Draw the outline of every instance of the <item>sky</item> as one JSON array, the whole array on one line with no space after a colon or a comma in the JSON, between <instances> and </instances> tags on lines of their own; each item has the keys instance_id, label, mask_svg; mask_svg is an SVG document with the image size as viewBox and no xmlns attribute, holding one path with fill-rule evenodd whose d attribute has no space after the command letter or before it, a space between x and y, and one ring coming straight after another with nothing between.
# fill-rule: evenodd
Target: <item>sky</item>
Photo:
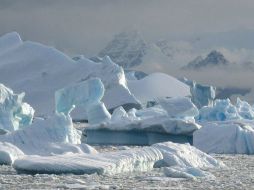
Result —
<instances>
[{"instance_id":1,"label":"sky","mask_svg":"<svg viewBox=\"0 0 254 190\"><path fill-rule=\"evenodd\" d=\"M47 45L52 46L72 56L77 54L82 54L88 57L95 55L110 41L115 34L126 30L137 29L143 34L146 40L154 41L160 39L183 40L191 36L202 36L215 34L215 38L211 38L212 40L217 39L220 43L220 39L216 37L217 33L225 33L221 36L227 36L229 31L238 31L251 30L251 32L238 35L238 43L242 45L240 49L230 51L226 49L224 52L235 60L247 57L252 57L254 47L254 4L254 0L0 0L0 35L13 31L17 31L21 36L23 40L28 40L40 42ZM253 72L247 72L229 73L216 70L212 72L202 73L194 72L184 73L186 76L199 82L219 86L229 86L250 87L254 89L253 78ZM161 70L167 73L178 76L182 76L182 73L176 72L169 66ZM247 45L253 47L253 50L246 50ZM229 45L234 36L226 40ZM242 41L242 37L247 39ZM250 40L246 37L250 36Z\"/></svg>"},{"instance_id":2,"label":"sky","mask_svg":"<svg viewBox=\"0 0 254 190\"><path fill-rule=\"evenodd\" d=\"M254 28L254 0L70 0L0 0L0 35L12 31L16 31L21 34L23 39L41 42L48 45L53 46L67 53L88 55L95 54L111 39L113 35L127 29L132 28L138 29L144 34L147 39L173 38L177 36L179 38L198 33L204 33L219 32L244 28Z\"/></svg>"}]
</instances>

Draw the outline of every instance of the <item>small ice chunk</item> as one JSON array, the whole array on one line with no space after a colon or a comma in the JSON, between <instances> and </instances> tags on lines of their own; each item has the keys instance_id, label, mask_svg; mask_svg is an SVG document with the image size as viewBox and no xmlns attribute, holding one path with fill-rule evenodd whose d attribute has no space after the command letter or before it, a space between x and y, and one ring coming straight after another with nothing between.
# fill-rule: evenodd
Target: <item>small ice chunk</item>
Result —
<instances>
[{"instance_id":1,"label":"small ice chunk","mask_svg":"<svg viewBox=\"0 0 254 190\"><path fill-rule=\"evenodd\" d=\"M105 103L100 102L98 103L97 103L90 105L88 109L87 108L87 112L88 120L89 124L95 124L102 123L108 121L111 117L110 113L109 113L104 104Z\"/></svg>"},{"instance_id":2,"label":"small ice chunk","mask_svg":"<svg viewBox=\"0 0 254 190\"><path fill-rule=\"evenodd\" d=\"M212 106L213 102L215 98L216 92L216 88L212 86L205 85L199 84L194 81L189 80L185 78L184 77L181 81L190 86L191 98L192 102L199 108L201 108L204 106Z\"/></svg>"},{"instance_id":3,"label":"small ice chunk","mask_svg":"<svg viewBox=\"0 0 254 190\"><path fill-rule=\"evenodd\" d=\"M211 178L215 178L215 176L214 176L209 172L204 171L198 168L192 167L165 167L164 169L164 173L167 177L176 178L185 178L196 179L198 177L204 177Z\"/></svg>"},{"instance_id":4,"label":"small ice chunk","mask_svg":"<svg viewBox=\"0 0 254 190\"><path fill-rule=\"evenodd\" d=\"M202 169L216 167L223 167L224 165L223 163L218 161L211 156L188 144L180 144L169 142L166 142L162 143L155 144L151 147L154 147L160 150L163 155L164 166L171 167L171 166L190 167L200 168Z\"/></svg>"},{"instance_id":5,"label":"small ice chunk","mask_svg":"<svg viewBox=\"0 0 254 190\"><path fill-rule=\"evenodd\" d=\"M24 153L18 148L12 144L7 142L0 142L0 164L2 164L11 165L15 159L20 158L24 156Z\"/></svg>"},{"instance_id":6,"label":"small ice chunk","mask_svg":"<svg viewBox=\"0 0 254 190\"><path fill-rule=\"evenodd\" d=\"M128 114L127 113L122 106L121 106L117 108L113 111L111 119L113 120L111 121L116 121L123 120L123 119L128 117Z\"/></svg>"},{"instance_id":7,"label":"small ice chunk","mask_svg":"<svg viewBox=\"0 0 254 190\"><path fill-rule=\"evenodd\" d=\"M13 91L2 84L0 84L0 126L1 126L3 130L14 131L19 129L20 128L25 127L31 124L33 119L34 113L34 109L28 104L23 102L23 99L25 95L25 93L18 94L14 94L14 92Z\"/></svg>"}]
</instances>

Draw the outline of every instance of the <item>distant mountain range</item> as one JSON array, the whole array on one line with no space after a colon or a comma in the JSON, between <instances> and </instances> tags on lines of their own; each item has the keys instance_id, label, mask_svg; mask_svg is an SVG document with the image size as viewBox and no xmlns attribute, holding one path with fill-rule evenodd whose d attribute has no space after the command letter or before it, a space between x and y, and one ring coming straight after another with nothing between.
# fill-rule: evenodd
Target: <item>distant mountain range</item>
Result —
<instances>
[{"instance_id":1,"label":"distant mountain range","mask_svg":"<svg viewBox=\"0 0 254 190\"><path fill-rule=\"evenodd\" d=\"M189 70L187 69L194 70L198 70L203 68L212 67L224 66L228 66L230 63L224 56L223 54L218 51L214 50L213 50L204 58L203 58L200 56L199 56L192 61L187 64L186 66L182 67L182 69Z\"/></svg>"}]
</instances>

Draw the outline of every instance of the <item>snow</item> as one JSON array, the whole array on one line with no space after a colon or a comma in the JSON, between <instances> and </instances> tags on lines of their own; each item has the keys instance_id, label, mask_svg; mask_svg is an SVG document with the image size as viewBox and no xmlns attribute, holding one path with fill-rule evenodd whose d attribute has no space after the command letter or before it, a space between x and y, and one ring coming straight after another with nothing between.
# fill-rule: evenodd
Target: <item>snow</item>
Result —
<instances>
[{"instance_id":1,"label":"snow","mask_svg":"<svg viewBox=\"0 0 254 190\"><path fill-rule=\"evenodd\" d=\"M131 94L127 86L123 69L119 66L115 64L106 56L100 63L96 63L90 60L81 57L81 59L77 61L72 60L72 59L54 48L43 45L42 44L28 41L21 41L20 36L16 33L13 33L0 37L0 61L0 82L13 89L19 93L25 91L26 93L25 101L29 102L36 111L36 116L40 116L46 118L53 114L55 110L54 103L54 94L56 90L72 85L90 78L100 77L105 87L105 95L102 101L103 101L108 109L111 109L126 104L139 105L139 103L135 97ZM73 119L85 119L82 110L77 109L72 113Z\"/></svg>"},{"instance_id":2,"label":"snow","mask_svg":"<svg viewBox=\"0 0 254 190\"><path fill-rule=\"evenodd\" d=\"M181 82L175 78L166 74L162 73L153 73L139 80L134 80L128 81L128 86L131 92L140 102L145 103L148 101L150 101L154 100L158 98L173 97L181 97L190 96L190 90L189 86Z\"/></svg>"},{"instance_id":3,"label":"snow","mask_svg":"<svg viewBox=\"0 0 254 190\"><path fill-rule=\"evenodd\" d=\"M27 126L31 124L33 119L34 113L34 109L28 104L23 102L24 97L26 93L16 94L13 91L2 84L0 84L0 128L4 130L10 131L14 131Z\"/></svg>"},{"instance_id":4,"label":"snow","mask_svg":"<svg viewBox=\"0 0 254 190\"><path fill-rule=\"evenodd\" d=\"M230 121L204 122L200 123L203 127L197 131L194 132L193 137L193 142L194 146L205 152L209 153L228 154L254 154L254 122L250 120L232 120Z\"/></svg>"}]
</instances>

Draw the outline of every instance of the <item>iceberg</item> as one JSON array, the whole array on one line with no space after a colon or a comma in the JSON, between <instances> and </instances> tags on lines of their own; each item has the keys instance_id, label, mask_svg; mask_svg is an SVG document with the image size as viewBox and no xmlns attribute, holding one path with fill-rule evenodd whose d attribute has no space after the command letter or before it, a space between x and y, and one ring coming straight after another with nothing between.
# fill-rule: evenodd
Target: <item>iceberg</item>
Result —
<instances>
[{"instance_id":1,"label":"iceberg","mask_svg":"<svg viewBox=\"0 0 254 190\"><path fill-rule=\"evenodd\" d=\"M56 111L59 113L64 113L66 116L71 111L73 107L78 108L82 108L87 116L88 121L90 124L94 124L102 122L108 120L111 116L105 106L101 101L103 97L104 93L104 86L100 79L99 78L96 78L85 81L76 84L56 91L55 93Z\"/></svg>"},{"instance_id":2,"label":"iceberg","mask_svg":"<svg viewBox=\"0 0 254 190\"><path fill-rule=\"evenodd\" d=\"M185 78L179 80L190 86L191 99L194 104L199 108L201 108L204 106L212 106L216 95L216 88L212 86L199 84L194 81L189 80Z\"/></svg>"},{"instance_id":3,"label":"iceberg","mask_svg":"<svg viewBox=\"0 0 254 190\"><path fill-rule=\"evenodd\" d=\"M108 121L109 119L110 121L111 115L106 108L104 104L105 103L100 102L99 103L93 104L92 105L88 107L87 116L88 114L88 120L89 124L96 124Z\"/></svg>"},{"instance_id":4,"label":"iceberg","mask_svg":"<svg viewBox=\"0 0 254 190\"><path fill-rule=\"evenodd\" d=\"M153 101L157 99L157 98L176 97L183 97L190 96L190 90L189 86L180 81L173 77L163 73L153 73L139 80L131 80L127 81L127 83L131 93L137 98L140 102L145 103L149 101ZM168 84L164 86L163 87L162 89L161 85L163 84Z\"/></svg>"},{"instance_id":5,"label":"iceberg","mask_svg":"<svg viewBox=\"0 0 254 190\"><path fill-rule=\"evenodd\" d=\"M124 71L121 67L111 61L109 57L104 57L101 61L97 63L83 57L76 61L54 48L50 47L34 42L21 40L19 34L14 32L1 37L0 38L0 81L12 89L19 93L24 91L26 94L25 101L32 105L36 111L35 116L46 118L51 116L55 112L54 99L55 91L64 87L73 85L82 81L97 77L101 79L105 87L105 94L102 101L103 101L108 109L113 109L120 106L140 107L140 103L129 90L126 81ZM70 115L75 119L87 119L84 110L75 109Z\"/></svg>"},{"instance_id":6,"label":"iceberg","mask_svg":"<svg viewBox=\"0 0 254 190\"><path fill-rule=\"evenodd\" d=\"M214 105L212 106L205 106L199 110L200 114L197 118L200 121L224 121L229 120L246 119L253 120L254 118L254 112L252 108L247 102L243 101L241 101L238 97L236 105L233 105L229 99L220 100L220 99L215 100Z\"/></svg>"},{"instance_id":7,"label":"iceberg","mask_svg":"<svg viewBox=\"0 0 254 190\"><path fill-rule=\"evenodd\" d=\"M80 104L90 109L96 104L100 104L100 100L103 96L104 90L102 82L98 79L91 79L64 89L62 89L56 92L56 103L57 111L52 117L45 119L35 119L31 125L19 130L0 136L0 142L2 142L0 149L0 163L7 163L8 158L9 159L8 163L12 162L14 153L13 152L17 153L16 155L40 155L42 156L58 154L63 154L68 152L77 153L96 153L96 150L85 144L81 144L81 132L74 128L70 114L73 109ZM100 118L100 111L98 117L98 110L96 110L93 117L97 119ZM22 154L18 153L22 152Z\"/></svg>"},{"instance_id":8,"label":"iceberg","mask_svg":"<svg viewBox=\"0 0 254 190\"><path fill-rule=\"evenodd\" d=\"M223 167L224 164L214 159L210 156L189 145L182 145L168 142L164 143L156 144L150 147L136 148L126 150L122 150L114 152L99 153L94 155L84 154L70 154L49 156L45 157L37 156L31 156L25 157L15 160L13 165L16 170L21 173L26 173L33 174L40 173L59 174L63 173L86 174L90 174L94 173L112 175L125 172L142 171L146 171L151 170L155 167L169 167L176 166L184 168L188 165L198 168L203 169L211 167Z\"/></svg>"},{"instance_id":9,"label":"iceberg","mask_svg":"<svg viewBox=\"0 0 254 190\"><path fill-rule=\"evenodd\" d=\"M34 113L35 112L33 108L28 104L24 102L23 101L25 94L25 93L18 94L14 94L14 92L13 91L2 84L0 84L0 125L1 129L9 131L14 131L27 126L31 124L33 119Z\"/></svg>"},{"instance_id":10,"label":"iceberg","mask_svg":"<svg viewBox=\"0 0 254 190\"><path fill-rule=\"evenodd\" d=\"M228 154L254 154L254 124L253 120L231 120L229 121L224 121L202 122L201 124L203 127L197 131L194 132L193 137L193 145L199 149L207 153Z\"/></svg>"},{"instance_id":11,"label":"iceberg","mask_svg":"<svg viewBox=\"0 0 254 190\"><path fill-rule=\"evenodd\" d=\"M96 78L90 80L81 82L76 84L69 87L66 87L62 89L56 91L55 93L56 111L59 113L63 113L67 115L72 108L73 106L78 107L82 107L86 109L88 107L95 103L99 102L102 98L104 94L104 86L100 79Z\"/></svg>"},{"instance_id":12,"label":"iceberg","mask_svg":"<svg viewBox=\"0 0 254 190\"><path fill-rule=\"evenodd\" d=\"M105 120L100 123L91 124L86 127L83 132L86 137L83 141L90 144L118 144L141 145L150 145L158 142L167 141L171 141L181 143L187 142L192 143L192 133L201 127L201 126L196 123L194 117L198 115L198 111L194 104L191 103L190 99L186 98L172 98L170 99L159 99L159 104L152 107L140 109L141 110L132 109L127 112L121 107L114 110L110 119Z\"/></svg>"}]
</instances>

